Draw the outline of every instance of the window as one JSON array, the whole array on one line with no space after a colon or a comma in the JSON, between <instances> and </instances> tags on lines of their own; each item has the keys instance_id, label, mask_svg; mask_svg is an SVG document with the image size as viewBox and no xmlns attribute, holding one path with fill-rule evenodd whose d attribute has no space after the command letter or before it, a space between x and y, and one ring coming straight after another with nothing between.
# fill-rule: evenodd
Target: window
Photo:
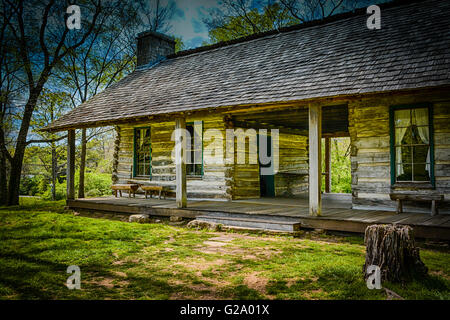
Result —
<instances>
[{"instance_id":1,"label":"window","mask_svg":"<svg viewBox=\"0 0 450 320\"><path fill-rule=\"evenodd\" d=\"M134 131L134 165L133 176L138 177L151 177L151 135L150 128L136 128Z\"/></svg>"},{"instance_id":2,"label":"window","mask_svg":"<svg viewBox=\"0 0 450 320\"><path fill-rule=\"evenodd\" d=\"M433 158L432 127L430 121L432 117L430 107L426 106L421 106L417 107L393 107L391 114L391 161L393 176L393 183L415 182L430 183L434 183L433 170Z\"/></svg>"},{"instance_id":3,"label":"window","mask_svg":"<svg viewBox=\"0 0 450 320\"><path fill-rule=\"evenodd\" d=\"M186 128L189 133L190 138L190 142L187 143L187 149L188 155L186 163L186 174L190 176L203 176L203 149L202 151L203 145L202 141L203 135L202 121L197 121L194 123L186 124Z\"/></svg>"}]
</instances>

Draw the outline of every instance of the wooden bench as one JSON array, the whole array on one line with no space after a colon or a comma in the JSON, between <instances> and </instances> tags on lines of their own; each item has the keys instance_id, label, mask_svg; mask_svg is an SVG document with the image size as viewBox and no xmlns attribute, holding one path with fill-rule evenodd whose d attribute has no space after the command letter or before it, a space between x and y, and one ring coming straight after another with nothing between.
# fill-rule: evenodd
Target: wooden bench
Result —
<instances>
[{"instance_id":1,"label":"wooden bench","mask_svg":"<svg viewBox=\"0 0 450 320\"><path fill-rule=\"evenodd\" d=\"M115 197L117 197L119 192L121 198L122 196L122 191L127 191L128 193L128 195L130 198L132 193L134 198L135 196L135 194L140 185L136 184L115 184L111 186L111 187L114 192Z\"/></svg>"},{"instance_id":2,"label":"wooden bench","mask_svg":"<svg viewBox=\"0 0 450 320\"><path fill-rule=\"evenodd\" d=\"M147 195L149 194L151 198L152 196L152 194L158 194L160 200L162 195L164 194L164 198L166 197L165 188L162 186L160 186L140 185L140 187L145 193L145 197L147 200Z\"/></svg>"},{"instance_id":3,"label":"wooden bench","mask_svg":"<svg viewBox=\"0 0 450 320\"><path fill-rule=\"evenodd\" d=\"M391 199L397 202L397 213L403 213L403 206L402 201L431 201L432 205L431 206L431 216L434 216L438 214L438 210L437 206L439 201L444 201L444 195L437 193L417 193L397 192L393 192L389 194Z\"/></svg>"}]
</instances>

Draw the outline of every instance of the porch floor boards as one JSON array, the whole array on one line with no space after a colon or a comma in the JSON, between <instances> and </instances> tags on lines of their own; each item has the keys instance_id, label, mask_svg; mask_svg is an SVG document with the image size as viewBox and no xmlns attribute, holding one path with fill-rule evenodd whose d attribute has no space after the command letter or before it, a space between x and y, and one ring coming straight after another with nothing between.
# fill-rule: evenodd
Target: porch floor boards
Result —
<instances>
[{"instance_id":1,"label":"porch floor boards","mask_svg":"<svg viewBox=\"0 0 450 320\"><path fill-rule=\"evenodd\" d=\"M323 200L322 216L318 217L309 216L308 199L265 198L248 200L225 201L203 200L189 200L186 209L178 209L174 200L151 198L147 199L136 196L136 198L123 198L107 197L70 200L66 203L70 209L75 210L79 209L114 212L125 214L145 213L157 216L170 216L175 215L190 218L211 213L230 213L263 216L293 217L298 219L302 227L309 228L317 228L329 230L355 232L362 233L369 224L394 224L411 225L414 229L417 237L435 239L450 240L450 214L441 214L433 217L425 213L410 213L406 212L398 214L390 211L362 210L355 210L350 208L351 204L345 201Z\"/></svg>"}]
</instances>

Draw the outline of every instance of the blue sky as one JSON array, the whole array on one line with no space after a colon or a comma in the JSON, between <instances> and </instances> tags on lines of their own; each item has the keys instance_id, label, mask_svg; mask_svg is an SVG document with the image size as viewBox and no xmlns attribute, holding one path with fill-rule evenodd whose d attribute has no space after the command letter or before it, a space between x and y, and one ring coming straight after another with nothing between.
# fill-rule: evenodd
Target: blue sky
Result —
<instances>
[{"instance_id":1,"label":"blue sky","mask_svg":"<svg viewBox=\"0 0 450 320\"><path fill-rule=\"evenodd\" d=\"M202 19L208 15L208 10L219 7L219 0L176 0L176 10L173 18L171 24L172 25L171 32L174 36L181 36L186 48L192 48L200 46L202 42L208 39L208 31L206 26L203 22Z\"/></svg>"}]
</instances>

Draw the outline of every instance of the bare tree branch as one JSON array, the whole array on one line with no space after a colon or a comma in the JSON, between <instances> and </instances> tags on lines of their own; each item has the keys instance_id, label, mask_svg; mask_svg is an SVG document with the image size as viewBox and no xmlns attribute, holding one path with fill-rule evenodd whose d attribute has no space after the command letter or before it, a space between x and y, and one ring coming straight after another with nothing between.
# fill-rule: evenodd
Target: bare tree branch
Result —
<instances>
[{"instance_id":1,"label":"bare tree branch","mask_svg":"<svg viewBox=\"0 0 450 320\"><path fill-rule=\"evenodd\" d=\"M66 138L67 138L67 135L65 135L60 137L52 139L44 139L30 140L26 142L27 145L37 143L46 143L57 142Z\"/></svg>"}]
</instances>

